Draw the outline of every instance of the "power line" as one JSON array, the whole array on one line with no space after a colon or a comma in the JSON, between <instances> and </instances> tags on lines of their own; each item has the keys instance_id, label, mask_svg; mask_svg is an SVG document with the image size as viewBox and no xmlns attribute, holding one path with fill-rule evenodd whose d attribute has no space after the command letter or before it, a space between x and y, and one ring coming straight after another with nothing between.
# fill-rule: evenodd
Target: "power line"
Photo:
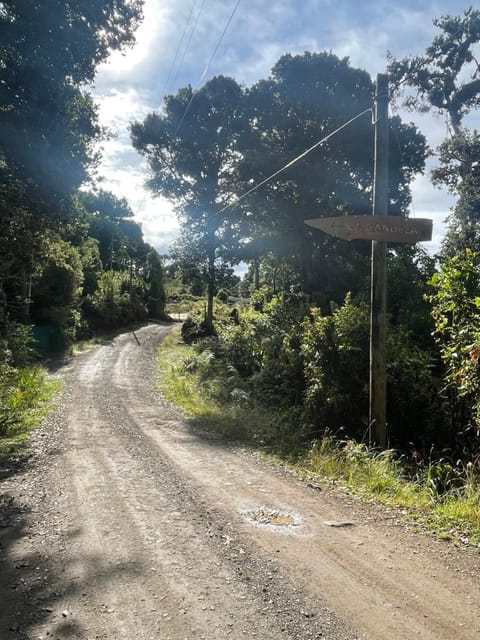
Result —
<instances>
[{"instance_id":1,"label":"power line","mask_svg":"<svg viewBox=\"0 0 480 640\"><path fill-rule=\"evenodd\" d=\"M237 198L236 201L225 206L216 213L219 214L223 212L227 209L237 204L242 200L262 186L295 164L342 130L368 112L373 113L372 107L369 107L349 120L332 132L320 140L289 162L284 166Z\"/></svg>"},{"instance_id":2,"label":"power line","mask_svg":"<svg viewBox=\"0 0 480 640\"><path fill-rule=\"evenodd\" d=\"M175 75L172 81L172 89L175 84L175 82L178 76L179 71L183 63L187 52L190 46L192 39L197 27L199 19L202 13L206 0L203 0L201 5L197 14L184 49L182 56L176 70Z\"/></svg>"},{"instance_id":3,"label":"power line","mask_svg":"<svg viewBox=\"0 0 480 640\"><path fill-rule=\"evenodd\" d=\"M212 62L227 31L230 25L237 10L241 0L237 0L237 1L229 17L220 37L217 42L213 52L200 78L200 82L204 78L208 71Z\"/></svg>"},{"instance_id":4,"label":"power line","mask_svg":"<svg viewBox=\"0 0 480 640\"><path fill-rule=\"evenodd\" d=\"M221 43L223 40L230 25L237 10L241 0L237 0L233 8L222 32L216 44L208 62L203 71L200 77L199 84L206 75L216 54L217 53ZM174 137L177 135L180 128L184 121L186 116L190 109L195 96L195 92L193 92L191 97L181 118L175 130Z\"/></svg>"},{"instance_id":5,"label":"power line","mask_svg":"<svg viewBox=\"0 0 480 640\"><path fill-rule=\"evenodd\" d=\"M175 52L174 58L170 67L165 86L168 92L173 83L172 78L174 70L176 66L179 54L189 26L191 21L194 10L198 0L194 0L191 7L185 26Z\"/></svg>"}]
</instances>

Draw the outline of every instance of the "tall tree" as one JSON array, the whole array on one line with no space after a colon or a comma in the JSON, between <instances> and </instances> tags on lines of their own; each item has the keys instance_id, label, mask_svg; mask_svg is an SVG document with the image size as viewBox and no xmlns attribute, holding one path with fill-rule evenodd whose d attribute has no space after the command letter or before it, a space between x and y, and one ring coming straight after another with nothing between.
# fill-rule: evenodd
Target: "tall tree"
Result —
<instances>
[{"instance_id":1,"label":"tall tree","mask_svg":"<svg viewBox=\"0 0 480 640\"><path fill-rule=\"evenodd\" d=\"M0 297L17 319L28 319L29 301L35 279L48 265L48 236L56 233L70 216L75 216L78 210L72 195L85 180L96 159L94 144L102 134L93 100L83 87L94 79L96 68L114 49L120 49L132 43L135 29L141 18L142 0L3 0L0 4L0 202L0 235L7 250L0 255Z\"/></svg>"},{"instance_id":2,"label":"tall tree","mask_svg":"<svg viewBox=\"0 0 480 640\"><path fill-rule=\"evenodd\" d=\"M440 31L422 56L407 57L401 60L390 58L389 71L396 82L398 95L406 107L424 112L434 110L446 119L450 134L439 148L439 167L432 172L433 183L445 186L458 197L458 201L449 219L449 225L442 252L449 255L462 254L467 247L480 248L480 174L478 164L478 152L480 148L480 137L477 131L469 131L464 124L465 116L480 105L480 64L476 56L476 51L480 42L480 11L470 7L460 16L446 15L432 21Z\"/></svg>"},{"instance_id":3,"label":"tall tree","mask_svg":"<svg viewBox=\"0 0 480 640\"><path fill-rule=\"evenodd\" d=\"M154 193L163 195L174 202L181 221L181 231L185 246L195 246L196 259L203 264L207 288L207 323L211 329L213 325L213 300L216 290L216 274L218 266L225 258L232 243L228 216L219 213L229 194L232 172L237 160L236 142L244 127L242 113L243 91L234 80L219 75L208 82L195 93L191 87L182 88L175 96L167 96L162 112L149 114L142 123L136 122L131 125L131 134L134 147L147 158L150 170L148 185Z\"/></svg>"},{"instance_id":4,"label":"tall tree","mask_svg":"<svg viewBox=\"0 0 480 640\"><path fill-rule=\"evenodd\" d=\"M0 214L12 196L31 207L44 208L51 214L56 208L65 214L65 199L87 176L87 168L95 159L93 143L101 131L96 122L96 109L91 98L79 88L93 80L97 65L113 51L132 43L134 31L141 17L141 0L4 0L0 5L0 99L2 106L0 113Z\"/></svg>"},{"instance_id":5,"label":"tall tree","mask_svg":"<svg viewBox=\"0 0 480 640\"><path fill-rule=\"evenodd\" d=\"M87 213L85 232L88 236L88 241L97 241L99 260L101 267L100 271L122 272L125 278L124 283L125 292L132 298L139 297L153 317L165 318L165 295L163 283L163 268L160 256L154 248L144 241L141 225L133 219L134 214L125 198L120 198L109 192L101 189L96 191L81 191L78 196ZM89 293L95 294L94 290Z\"/></svg>"},{"instance_id":6,"label":"tall tree","mask_svg":"<svg viewBox=\"0 0 480 640\"><path fill-rule=\"evenodd\" d=\"M306 218L348 214L370 214L372 207L373 156L373 129L370 108L373 104L374 86L370 77L365 71L351 67L347 58L341 59L330 52L282 56L273 68L270 77L255 84L248 92L249 135L242 138L242 161L238 173L244 191L254 182L259 182L349 121L361 115L299 162L254 192L239 205L243 208L245 226L250 229L247 246L253 255L276 254L283 261L287 260L298 273L304 289L315 294L318 300L328 305L331 299L342 301L347 290L357 291L368 283L369 262L368 245L360 242L345 243L312 230L303 223ZM406 215L410 199L409 184L414 174L424 169L425 140L412 125L404 125L397 116L391 122L389 205L391 215Z\"/></svg>"}]
</instances>

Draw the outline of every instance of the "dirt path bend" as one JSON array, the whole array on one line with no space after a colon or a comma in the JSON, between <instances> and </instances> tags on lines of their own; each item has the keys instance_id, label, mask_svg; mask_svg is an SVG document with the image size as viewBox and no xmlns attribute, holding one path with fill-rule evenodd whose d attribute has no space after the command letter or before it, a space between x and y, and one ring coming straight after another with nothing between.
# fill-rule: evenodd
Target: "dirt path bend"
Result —
<instances>
[{"instance_id":1,"label":"dirt path bend","mask_svg":"<svg viewBox=\"0 0 480 640\"><path fill-rule=\"evenodd\" d=\"M250 638L274 639L471 640L480 638L480 604L479 555L407 531L392 515L363 506L327 488L309 487L246 452L226 445L223 441L197 432L154 391L154 353L168 327L155 325L122 336L77 359L59 372L67 384L57 409L34 438L34 456L28 465L0 484L0 639L157 640L210 640Z\"/></svg>"}]
</instances>

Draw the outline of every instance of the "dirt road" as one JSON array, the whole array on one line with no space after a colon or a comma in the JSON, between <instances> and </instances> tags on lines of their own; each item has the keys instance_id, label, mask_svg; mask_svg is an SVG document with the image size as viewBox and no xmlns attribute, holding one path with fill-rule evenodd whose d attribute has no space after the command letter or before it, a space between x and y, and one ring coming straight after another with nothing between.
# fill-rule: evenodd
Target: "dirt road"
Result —
<instances>
[{"instance_id":1,"label":"dirt road","mask_svg":"<svg viewBox=\"0 0 480 640\"><path fill-rule=\"evenodd\" d=\"M121 336L59 369L66 386L57 409L34 437L32 460L0 484L0 639L45 639L214 640L226 638L299 639L479 640L480 635L479 551L461 550L408 531L393 514L364 506L332 489L307 486L285 472L215 438L198 432L154 391L154 352L168 327L154 325Z\"/></svg>"}]
</instances>

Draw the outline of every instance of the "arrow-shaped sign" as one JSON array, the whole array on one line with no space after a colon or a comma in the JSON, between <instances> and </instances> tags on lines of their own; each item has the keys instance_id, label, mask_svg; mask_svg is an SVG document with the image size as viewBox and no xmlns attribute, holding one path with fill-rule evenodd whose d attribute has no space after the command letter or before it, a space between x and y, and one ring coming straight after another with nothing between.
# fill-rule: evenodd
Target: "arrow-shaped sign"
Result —
<instances>
[{"instance_id":1,"label":"arrow-shaped sign","mask_svg":"<svg viewBox=\"0 0 480 640\"><path fill-rule=\"evenodd\" d=\"M431 219L409 219L397 216L378 216L355 215L351 216L341 216L304 220L307 225L320 229L326 233L345 240L359 239L392 242L413 243L431 240L433 224Z\"/></svg>"}]
</instances>

